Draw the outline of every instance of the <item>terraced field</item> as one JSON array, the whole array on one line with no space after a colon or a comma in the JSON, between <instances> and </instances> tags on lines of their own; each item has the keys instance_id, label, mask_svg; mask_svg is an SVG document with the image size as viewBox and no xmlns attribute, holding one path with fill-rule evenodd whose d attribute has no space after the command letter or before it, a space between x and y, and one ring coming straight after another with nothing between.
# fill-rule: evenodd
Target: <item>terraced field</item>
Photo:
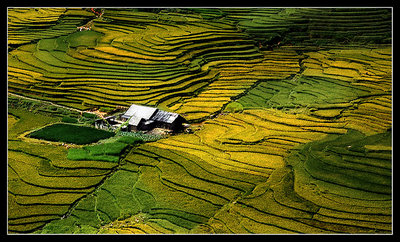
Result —
<instances>
[{"instance_id":1,"label":"terraced field","mask_svg":"<svg viewBox=\"0 0 400 242\"><path fill-rule=\"evenodd\" d=\"M30 43L46 38L51 38L75 32L76 28L76 25L81 25L88 21L93 16L89 12L78 9L54 8L39 8L35 9L29 8L20 8L16 9L8 9L8 41L9 45L17 45ZM32 31L33 28L36 31Z\"/></svg>"},{"instance_id":2,"label":"terraced field","mask_svg":"<svg viewBox=\"0 0 400 242\"><path fill-rule=\"evenodd\" d=\"M344 43L348 44L353 42L380 43L391 43L391 37L390 33L391 25L391 14L390 9L360 8L318 8L256 9L249 8L245 9L223 9L221 12L228 20L239 21L238 28L247 33L260 42L268 44L269 40L277 40L284 44L300 44L309 46L322 45L328 45L333 48Z\"/></svg>"},{"instance_id":3,"label":"terraced field","mask_svg":"<svg viewBox=\"0 0 400 242\"><path fill-rule=\"evenodd\" d=\"M281 53L261 52L256 47L253 40L238 32L233 24L216 21L205 22L198 16L187 21L176 20L173 25L164 23L151 13L138 13L130 11L118 11L108 10L103 21L95 19L92 31L76 32L55 38L41 39L38 43L24 46L10 52L9 57L9 90L16 93L83 109L91 107L123 105L127 106L131 103L164 106L188 116L189 120L201 119L217 112L233 98L261 79L284 78L299 71L298 62L295 52L290 50ZM128 27L120 24L121 18L128 19L136 25ZM265 64L278 55L283 56L272 66Z\"/></svg>"},{"instance_id":4,"label":"terraced field","mask_svg":"<svg viewBox=\"0 0 400 242\"><path fill-rule=\"evenodd\" d=\"M8 8L8 92L47 103L9 96L8 119L8 233L79 234L113 233L144 234L211 234L300 234L340 234L392 234L392 79L391 8L385 8L300 8L144 9L104 9L104 14L97 18L91 9L26 9ZM123 157L114 156L111 162L70 158L80 152L103 154L100 149L116 148L101 141L90 148L29 138L26 134L65 120L89 124L91 120L85 120L82 111L104 108L127 107L133 103L154 106L181 114L192 124L192 132L178 134L132 146L118 143L118 152L125 148ZM78 31L77 27L85 25L92 28L87 31Z\"/></svg>"},{"instance_id":5,"label":"terraced field","mask_svg":"<svg viewBox=\"0 0 400 242\"><path fill-rule=\"evenodd\" d=\"M30 113L23 109L15 109L9 108L9 112L11 123L9 123L8 138L8 228L10 232L29 232L41 227L48 222L52 220L57 219L67 213L71 205L87 194L93 191L113 169L117 165L113 163L93 161L80 161L82 162L71 161L66 158L67 148L59 144L50 144L50 142L35 142L26 138L26 134L47 124L57 122L61 118L35 113Z\"/></svg>"}]
</instances>

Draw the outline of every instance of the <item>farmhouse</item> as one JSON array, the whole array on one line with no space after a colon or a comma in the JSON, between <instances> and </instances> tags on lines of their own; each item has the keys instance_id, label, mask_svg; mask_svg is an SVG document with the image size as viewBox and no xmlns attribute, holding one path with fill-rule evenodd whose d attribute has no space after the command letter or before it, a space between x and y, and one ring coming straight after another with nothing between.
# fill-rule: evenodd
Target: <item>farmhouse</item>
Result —
<instances>
[{"instance_id":1,"label":"farmhouse","mask_svg":"<svg viewBox=\"0 0 400 242\"><path fill-rule=\"evenodd\" d=\"M174 132L181 131L184 129L183 123L187 121L180 115L176 113L173 113L161 110L157 108L133 104L132 104L128 110L124 114L107 117L104 119L114 128L121 128L122 130L133 131L147 131L151 130L155 128L161 128L170 130ZM95 122L96 128L103 128L108 127L104 120L100 119Z\"/></svg>"}]
</instances>

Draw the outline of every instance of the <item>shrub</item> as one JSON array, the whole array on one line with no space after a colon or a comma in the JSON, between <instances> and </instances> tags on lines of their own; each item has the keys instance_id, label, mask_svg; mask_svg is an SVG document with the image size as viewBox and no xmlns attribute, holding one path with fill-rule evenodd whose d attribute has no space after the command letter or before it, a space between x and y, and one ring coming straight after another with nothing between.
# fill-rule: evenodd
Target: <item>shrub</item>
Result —
<instances>
[{"instance_id":1,"label":"shrub","mask_svg":"<svg viewBox=\"0 0 400 242\"><path fill-rule=\"evenodd\" d=\"M232 102L230 103L226 106L225 111L230 112L239 112L243 111L243 105L238 102Z\"/></svg>"},{"instance_id":2,"label":"shrub","mask_svg":"<svg viewBox=\"0 0 400 242\"><path fill-rule=\"evenodd\" d=\"M117 134L120 136L127 137L134 137L142 140L145 142L151 141L155 141L161 139L162 137L162 135L154 134L148 134L140 132L127 132L121 131Z\"/></svg>"}]
</instances>

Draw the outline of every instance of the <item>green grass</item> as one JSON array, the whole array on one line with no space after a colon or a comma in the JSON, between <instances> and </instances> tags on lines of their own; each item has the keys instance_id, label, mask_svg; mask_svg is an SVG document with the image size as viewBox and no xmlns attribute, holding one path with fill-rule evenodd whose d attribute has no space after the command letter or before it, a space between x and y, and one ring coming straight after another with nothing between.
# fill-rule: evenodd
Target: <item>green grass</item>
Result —
<instances>
[{"instance_id":1,"label":"green grass","mask_svg":"<svg viewBox=\"0 0 400 242\"><path fill-rule=\"evenodd\" d=\"M239 12L226 9L226 18L238 21L237 27L264 44L273 44L278 42L299 45L336 45L346 43L389 43L390 39L390 18L391 14L389 9L357 9L345 8L341 9L327 8L323 9L303 8L294 8L290 9L261 9L257 10L249 9Z\"/></svg>"},{"instance_id":2,"label":"green grass","mask_svg":"<svg viewBox=\"0 0 400 242\"><path fill-rule=\"evenodd\" d=\"M68 150L67 158L71 160L81 161L82 160L88 160L112 162L117 163L119 160L121 153L130 145L139 144L145 142L142 138L134 136L118 136L103 141L102 143L88 146L84 146L83 148L72 148Z\"/></svg>"},{"instance_id":3,"label":"green grass","mask_svg":"<svg viewBox=\"0 0 400 242\"><path fill-rule=\"evenodd\" d=\"M118 137L118 142L134 145L133 144L139 143L143 143L144 141L144 139L140 137L132 136L120 136L122 137Z\"/></svg>"},{"instance_id":4,"label":"green grass","mask_svg":"<svg viewBox=\"0 0 400 242\"><path fill-rule=\"evenodd\" d=\"M127 144L118 142L114 142L116 143L107 143L96 145L91 146L87 146L83 149L85 149L92 155L101 155L105 154L114 155L119 155L123 149L127 146Z\"/></svg>"},{"instance_id":5,"label":"green grass","mask_svg":"<svg viewBox=\"0 0 400 242\"><path fill-rule=\"evenodd\" d=\"M229 103L225 108L225 111L230 112L238 112L243 111L243 105L241 103L237 102L233 102Z\"/></svg>"},{"instance_id":6,"label":"green grass","mask_svg":"<svg viewBox=\"0 0 400 242\"><path fill-rule=\"evenodd\" d=\"M326 141L320 141L308 144L300 151L304 163L302 164L307 172L311 174L313 178L332 183L336 185L376 194L376 196L386 196L391 194L391 180L390 155L391 150L374 152L366 150L365 145L379 145L391 147L391 132L387 132L370 136L365 136L361 133L351 129L346 135L340 136L335 139ZM375 155L379 153L383 155ZM384 154L387 154L386 159Z\"/></svg>"},{"instance_id":7,"label":"green grass","mask_svg":"<svg viewBox=\"0 0 400 242\"><path fill-rule=\"evenodd\" d=\"M87 144L99 141L99 140L109 138L115 135L114 133L93 128L84 126L73 125L69 124L56 124L49 126L47 126L30 134L30 137L40 139L51 141L71 143L76 144Z\"/></svg>"},{"instance_id":8,"label":"green grass","mask_svg":"<svg viewBox=\"0 0 400 242\"><path fill-rule=\"evenodd\" d=\"M98 230L101 226L119 218L124 218L126 214L137 214L141 209L142 205L135 197L133 194L135 184L138 178L138 174L135 172L119 170L103 184L99 188L94 194L86 197L79 202L69 217L62 220L55 221L45 226L41 231L41 233L70 233L82 226L90 226Z\"/></svg>"},{"instance_id":9,"label":"green grass","mask_svg":"<svg viewBox=\"0 0 400 242\"><path fill-rule=\"evenodd\" d=\"M303 76L295 80L277 80L260 83L237 101L240 104L244 106L244 108L259 108L263 107L268 108L284 108L307 107L315 107L315 108L332 105L333 106L337 103L349 102L359 97L365 96L371 93L369 89L361 87L354 87L351 83L331 78L325 78L310 76Z\"/></svg>"},{"instance_id":10,"label":"green grass","mask_svg":"<svg viewBox=\"0 0 400 242\"><path fill-rule=\"evenodd\" d=\"M70 123L78 123L78 120L75 118L70 117L66 116L62 118L61 121L61 122Z\"/></svg>"},{"instance_id":11,"label":"green grass","mask_svg":"<svg viewBox=\"0 0 400 242\"><path fill-rule=\"evenodd\" d=\"M95 31L81 31L68 35L68 37L64 40L67 42L68 42L70 47L75 47L82 46L89 47L93 47L97 45L97 39L99 39L102 35L102 34Z\"/></svg>"},{"instance_id":12,"label":"green grass","mask_svg":"<svg viewBox=\"0 0 400 242\"><path fill-rule=\"evenodd\" d=\"M115 142L113 143L107 143L89 146L86 146L82 148L72 148L68 150L67 158L71 160L95 160L113 162L119 162L119 156L124 149L129 145L121 142Z\"/></svg>"},{"instance_id":13,"label":"green grass","mask_svg":"<svg viewBox=\"0 0 400 242\"><path fill-rule=\"evenodd\" d=\"M83 149L75 149L73 148L68 151L68 153L67 158L71 160L77 160L75 161L86 160L96 160L100 161L113 162L115 163L119 161L119 157L118 156L110 155L92 155L87 151Z\"/></svg>"}]
</instances>

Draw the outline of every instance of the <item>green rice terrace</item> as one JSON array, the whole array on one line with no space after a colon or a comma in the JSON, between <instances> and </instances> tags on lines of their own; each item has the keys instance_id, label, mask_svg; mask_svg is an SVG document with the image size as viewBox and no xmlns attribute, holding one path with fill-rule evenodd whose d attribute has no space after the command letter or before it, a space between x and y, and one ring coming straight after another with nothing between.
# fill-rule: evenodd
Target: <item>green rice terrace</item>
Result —
<instances>
[{"instance_id":1,"label":"green rice terrace","mask_svg":"<svg viewBox=\"0 0 400 242\"><path fill-rule=\"evenodd\" d=\"M147 8L143 9L115 8L8 8L8 234L387 234L392 232L392 8ZM174 133L131 131L94 128L96 122L116 113L126 111L132 104L143 105L178 114L185 119L187 129Z\"/></svg>"}]
</instances>

